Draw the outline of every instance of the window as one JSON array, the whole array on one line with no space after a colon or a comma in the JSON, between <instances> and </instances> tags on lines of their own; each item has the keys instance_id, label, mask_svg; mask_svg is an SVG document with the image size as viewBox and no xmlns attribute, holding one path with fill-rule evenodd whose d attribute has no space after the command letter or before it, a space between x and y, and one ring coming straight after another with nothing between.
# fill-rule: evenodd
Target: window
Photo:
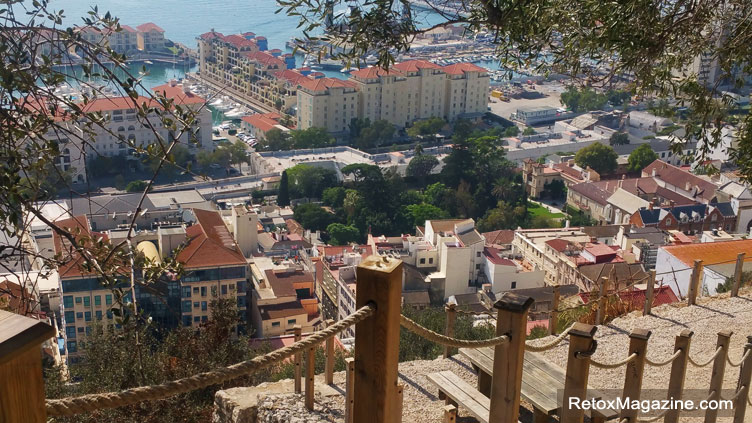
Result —
<instances>
[{"instance_id":1,"label":"window","mask_svg":"<svg viewBox=\"0 0 752 423\"><path fill-rule=\"evenodd\" d=\"M188 315L184 316L183 317L183 325L186 326L191 326L192 322L192 316Z\"/></svg>"},{"instance_id":2,"label":"window","mask_svg":"<svg viewBox=\"0 0 752 423\"><path fill-rule=\"evenodd\" d=\"M206 311L207 309L207 303L206 301L202 301L201 304L201 309L202 311Z\"/></svg>"},{"instance_id":3,"label":"window","mask_svg":"<svg viewBox=\"0 0 752 423\"><path fill-rule=\"evenodd\" d=\"M475 267L476 270L479 270L481 265L480 264L476 264Z\"/></svg>"},{"instance_id":4,"label":"window","mask_svg":"<svg viewBox=\"0 0 752 423\"><path fill-rule=\"evenodd\" d=\"M95 306L101 306L101 297L102 296L98 295L94 297L94 300Z\"/></svg>"},{"instance_id":5,"label":"window","mask_svg":"<svg viewBox=\"0 0 752 423\"><path fill-rule=\"evenodd\" d=\"M206 322L208 319L208 317L206 316L201 316L201 320L202 322Z\"/></svg>"},{"instance_id":6,"label":"window","mask_svg":"<svg viewBox=\"0 0 752 423\"><path fill-rule=\"evenodd\" d=\"M194 287L193 289L193 293L197 295L199 295L199 289L198 287Z\"/></svg>"},{"instance_id":7,"label":"window","mask_svg":"<svg viewBox=\"0 0 752 423\"><path fill-rule=\"evenodd\" d=\"M207 295L207 291L206 287L202 287L200 288L201 294L202 298L203 297Z\"/></svg>"},{"instance_id":8,"label":"window","mask_svg":"<svg viewBox=\"0 0 752 423\"><path fill-rule=\"evenodd\" d=\"M112 296L111 294L107 294L105 297L106 305L112 305L113 299L112 301Z\"/></svg>"},{"instance_id":9,"label":"window","mask_svg":"<svg viewBox=\"0 0 752 423\"><path fill-rule=\"evenodd\" d=\"M84 306L89 307L91 306L91 297L89 296L83 298L83 302Z\"/></svg>"},{"instance_id":10,"label":"window","mask_svg":"<svg viewBox=\"0 0 752 423\"><path fill-rule=\"evenodd\" d=\"M221 285L221 294L223 295L227 295L227 285Z\"/></svg>"},{"instance_id":11,"label":"window","mask_svg":"<svg viewBox=\"0 0 752 423\"><path fill-rule=\"evenodd\" d=\"M196 322L200 322L200 316L194 316L193 321Z\"/></svg>"},{"instance_id":12,"label":"window","mask_svg":"<svg viewBox=\"0 0 752 423\"><path fill-rule=\"evenodd\" d=\"M113 315L111 311L109 309L106 313L107 319L112 319L113 317Z\"/></svg>"},{"instance_id":13,"label":"window","mask_svg":"<svg viewBox=\"0 0 752 423\"><path fill-rule=\"evenodd\" d=\"M68 341L68 352L73 353L77 352L77 342L75 341Z\"/></svg>"},{"instance_id":14,"label":"window","mask_svg":"<svg viewBox=\"0 0 752 423\"><path fill-rule=\"evenodd\" d=\"M85 321L91 321L92 316L91 312L87 311L86 313L85 311Z\"/></svg>"},{"instance_id":15,"label":"window","mask_svg":"<svg viewBox=\"0 0 752 423\"><path fill-rule=\"evenodd\" d=\"M516 288L516 284L518 283L515 282L511 282L511 289L515 289Z\"/></svg>"},{"instance_id":16,"label":"window","mask_svg":"<svg viewBox=\"0 0 752 423\"><path fill-rule=\"evenodd\" d=\"M182 304L182 311L185 312L191 312L191 301L183 301Z\"/></svg>"},{"instance_id":17,"label":"window","mask_svg":"<svg viewBox=\"0 0 752 423\"><path fill-rule=\"evenodd\" d=\"M74 306L73 301L73 296L65 296L63 297L64 307L67 308L71 308Z\"/></svg>"},{"instance_id":18,"label":"window","mask_svg":"<svg viewBox=\"0 0 752 423\"><path fill-rule=\"evenodd\" d=\"M246 307L246 298L243 296L238 296L237 299L237 306L241 308Z\"/></svg>"},{"instance_id":19,"label":"window","mask_svg":"<svg viewBox=\"0 0 752 423\"><path fill-rule=\"evenodd\" d=\"M476 253L476 257L480 257L481 256L481 252L479 251L477 252Z\"/></svg>"},{"instance_id":20,"label":"window","mask_svg":"<svg viewBox=\"0 0 752 423\"><path fill-rule=\"evenodd\" d=\"M425 264L425 258L421 258L420 260L420 264Z\"/></svg>"},{"instance_id":21,"label":"window","mask_svg":"<svg viewBox=\"0 0 752 423\"><path fill-rule=\"evenodd\" d=\"M75 299L75 303L77 304L81 304L82 302L82 298L80 297L76 297Z\"/></svg>"},{"instance_id":22,"label":"window","mask_svg":"<svg viewBox=\"0 0 752 423\"><path fill-rule=\"evenodd\" d=\"M77 312L76 315L76 319L83 319L83 313L81 312Z\"/></svg>"},{"instance_id":23,"label":"window","mask_svg":"<svg viewBox=\"0 0 752 423\"><path fill-rule=\"evenodd\" d=\"M101 321L102 319L102 311L99 311L99 310L95 312L96 319L97 321Z\"/></svg>"},{"instance_id":24,"label":"window","mask_svg":"<svg viewBox=\"0 0 752 423\"><path fill-rule=\"evenodd\" d=\"M66 337L70 339L75 339L76 337L76 327L74 326L66 326Z\"/></svg>"},{"instance_id":25,"label":"window","mask_svg":"<svg viewBox=\"0 0 752 423\"><path fill-rule=\"evenodd\" d=\"M280 326L280 322L272 322L272 325L270 326L274 327L278 327Z\"/></svg>"},{"instance_id":26,"label":"window","mask_svg":"<svg viewBox=\"0 0 752 423\"><path fill-rule=\"evenodd\" d=\"M71 323L75 322L75 313L72 311L65 311L64 315L66 323Z\"/></svg>"},{"instance_id":27,"label":"window","mask_svg":"<svg viewBox=\"0 0 752 423\"><path fill-rule=\"evenodd\" d=\"M84 327L78 327L77 330L78 333L84 333Z\"/></svg>"},{"instance_id":28,"label":"window","mask_svg":"<svg viewBox=\"0 0 752 423\"><path fill-rule=\"evenodd\" d=\"M429 258L428 262L429 264L433 264L433 260L434 262L433 258Z\"/></svg>"}]
</instances>

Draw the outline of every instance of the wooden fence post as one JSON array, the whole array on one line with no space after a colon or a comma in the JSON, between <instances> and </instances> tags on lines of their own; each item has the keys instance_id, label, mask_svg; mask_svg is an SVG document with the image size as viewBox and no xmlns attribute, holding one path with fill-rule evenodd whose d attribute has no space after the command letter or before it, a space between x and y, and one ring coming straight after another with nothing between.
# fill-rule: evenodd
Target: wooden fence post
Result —
<instances>
[{"instance_id":1,"label":"wooden fence post","mask_svg":"<svg viewBox=\"0 0 752 423\"><path fill-rule=\"evenodd\" d=\"M686 372L690 350L691 340L693 333L691 330L686 329L676 336L674 352L681 351L677 358L673 361L669 381L667 399L677 401L681 400L685 382ZM666 414L664 418L664 423L678 423L680 409L671 408Z\"/></svg>"},{"instance_id":2,"label":"wooden fence post","mask_svg":"<svg viewBox=\"0 0 752 423\"><path fill-rule=\"evenodd\" d=\"M397 387L397 396L398 412L396 416L399 419L395 421L401 422L402 420L403 405L404 397L404 385L402 384L398 384Z\"/></svg>"},{"instance_id":3,"label":"wooden fence post","mask_svg":"<svg viewBox=\"0 0 752 423\"><path fill-rule=\"evenodd\" d=\"M553 301L551 307L549 321L549 335L557 335L558 317L558 311L560 299L560 285L553 285Z\"/></svg>"},{"instance_id":4,"label":"wooden fence post","mask_svg":"<svg viewBox=\"0 0 752 423\"><path fill-rule=\"evenodd\" d=\"M520 396L525 344L527 332L527 321L528 311L534 301L531 297L519 295L508 291L493 305L498 311L498 317L496 327L496 337L505 334L509 336L509 342L494 346L493 378L491 386L489 422L517 422L519 417Z\"/></svg>"},{"instance_id":5,"label":"wooden fence post","mask_svg":"<svg viewBox=\"0 0 752 423\"><path fill-rule=\"evenodd\" d=\"M354 354L355 366L353 421L360 423L384 423L398 421L395 415L397 408L397 393L401 303L402 261L394 258L375 256L370 256L357 267L356 288L356 307L360 308L370 304L375 307L374 315L356 324Z\"/></svg>"},{"instance_id":6,"label":"wooden fence post","mask_svg":"<svg viewBox=\"0 0 752 423\"><path fill-rule=\"evenodd\" d=\"M444 412L444 418L443 422L446 423L455 423L456 421L457 409L454 405L447 405L443 408Z\"/></svg>"},{"instance_id":7,"label":"wooden fence post","mask_svg":"<svg viewBox=\"0 0 752 423\"><path fill-rule=\"evenodd\" d=\"M655 286L656 274L655 270L651 271L647 281L645 301L643 315L649 315L652 309L652 305L654 301L654 292Z\"/></svg>"},{"instance_id":8,"label":"wooden fence post","mask_svg":"<svg viewBox=\"0 0 752 423\"><path fill-rule=\"evenodd\" d=\"M354 372L355 368L354 363L354 358L350 357L345 359L346 367L346 390L345 413L345 423L353 423L353 414L354 392Z\"/></svg>"},{"instance_id":9,"label":"wooden fence post","mask_svg":"<svg viewBox=\"0 0 752 423\"><path fill-rule=\"evenodd\" d=\"M590 357L595 351L596 347L596 343L593 338L597 328L594 326L577 322L569 333L570 345L567 360L566 374L560 418L560 422L571 423L582 423L584 416L584 409L581 407L570 407L570 398L577 398L581 401L586 399L590 364Z\"/></svg>"},{"instance_id":10,"label":"wooden fence post","mask_svg":"<svg viewBox=\"0 0 752 423\"><path fill-rule=\"evenodd\" d=\"M595 324L598 325L602 324L606 317L606 310L608 302L609 279L605 277L601 278L600 292L600 296L598 300L598 308L596 313Z\"/></svg>"},{"instance_id":11,"label":"wooden fence post","mask_svg":"<svg viewBox=\"0 0 752 423\"><path fill-rule=\"evenodd\" d=\"M635 329L629 334L630 342L628 355L637 354L636 358L629 362L626 367L625 380L622 397L631 401L640 399L641 388L646 357L648 341L651 334L650 330L639 329ZM636 421L639 410L635 408L624 408L620 414L620 420L626 418L631 422Z\"/></svg>"},{"instance_id":12,"label":"wooden fence post","mask_svg":"<svg viewBox=\"0 0 752 423\"><path fill-rule=\"evenodd\" d=\"M745 420L745 416L747 405L747 400L750 390L750 383L752 383L752 336L747 336L747 343L744 348L744 353L748 354L741 365L737 389L741 391L734 406L734 413L733 423L743 423Z\"/></svg>"},{"instance_id":13,"label":"wooden fence post","mask_svg":"<svg viewBox=\"0 0 752 423\"><path fill-rule=\"evenodd\" d=\"M334 347L334 337L329 337L325 343L325 352L326 356L325 369L325 383L329 385L333 384L334 360L335 360ZM328 319L326 322L327 327L332 325L336 322L332 319Z\"/></svg>"},{"instance_id":14,"label":"wooden fence post","mask_svg":"<svg viewBox=\"0 0 752 423\"><path fill-rule=\"evenodd\" d=\"M47 419L45 405L44 384L42 370L41 344L55 335L54 328L43 322L16 314L0 310L0 422L44 423Z\"/></svg>"},{"instance_id":15,"label":"wooden fence post","mask_svg":"<svg viewBox=\"0 0 752 423\"><path fill-rule=\"evenodd\" d=\"M306 372L305 395L305 405L308 410L313 410L314 406L314 396L315 358L315 346L311 347L307 350L306 363Z\"/></svg>"},{"instance_id":16,"label":"wooden fence post","mask_svg":"<svg viewBox=\"0 0 752 423\"><path fill-rule=\"evenodd\" d=\"M695 305L697 299L702 269L702 260L695 260L694 263L688 293L688 305Z\"/></svg>"},{"instance_id":17,"label":"wooden fence post","mask_svg":"<svg viewBox=\"0 0 752 423\"><path fill-rule=\"evenodd\" d=\"M457 313L455 304L447 304L445 307L446 320L445 331L445 335L449 337L454 337L455 331L455 327L456 315ZM444 350L443 357L447 358L453 354L454 350L455 349L448 346L444 346Z\"/></svg>"},{"instance_id":18,"label":"wooden fence post","mask_svg":"<svg viewBox=\"0 0 752 423\"><path fill-rule=\"evenodd\" d=\"M743 266L745 257L745 253L743 252L738 254L736 264L734 278L734 282L731 291L731 296L734 297L738 296L739 289L740 289L743 272Z\"/></svg>"},{"instance_id":19,"label":"wooden fence post","mask_svg":"<svg viewBox=\"0 0 752 423\"><path fill-rule=\"evenodd\" d=\"M294 381L294 387L295 393L302 393L302 353L296 353L294 357L295 370ZM294 331L294 338L295 342L299 342L302 338L302 329L300 325L296 325L293 327Z\"/></svg>"},{"instance_id":20,"label":"wooden fence post","mask_svg":"<svg viewBox=\"0 0 752 423\"><path fill-rule=\"evenodd\" d=\"M710 401L720 399L728 353L728 351L731 335L734 333L730 330L723 330L718 333L717 348L720 347L721 351L714 360L708 393L714 392L710 397ZM712 423L716 422L718 409L707 408L704 423Z\"/></svg>"}]
</instances>

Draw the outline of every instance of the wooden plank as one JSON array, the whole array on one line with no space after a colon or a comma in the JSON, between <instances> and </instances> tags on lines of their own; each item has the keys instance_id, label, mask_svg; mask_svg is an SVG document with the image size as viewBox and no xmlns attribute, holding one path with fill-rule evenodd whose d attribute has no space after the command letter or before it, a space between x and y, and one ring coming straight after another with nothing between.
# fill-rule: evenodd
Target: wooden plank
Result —
<instances>
[{"instance_id":1,"label":"wooden plank","mask_svg":"<svg viewBox=\"0 0 752 423\"><path fill-rule=\"evenodd\" d=\"M491 401L463 380L450 371L441 371L443 372L433 373L428 375L428 379L437 386L440 391L457 403L464 407L476 418L485 423L489 423L488 415Z\"/></svg>"},{"instance_id":2,"label":"wooden plank","mask_svg":"<svg viewBox=\"0 0 752 423\"><path fill-rule=\"evenodd\" d=\"M29 346L38 346L55 335L54 328L44 322L2 310L0 310L0 364L8 362L21 355Z\"/></svg>"},{"instance_id":3,"label":"wooden plank","mask_svg":"<svg viewBox=\"0 0 752 423\"><path fill-rule=\"evenodd\" d=\"M314 407L314 393L315 385L314 387L315 364L315 347L312 347L307 350L306 363L306 371L305 394L305 405L308 410L312 411Z\"/></svg>"},{"instance_id":4,"label":"wooden plank","mask_svg":"<svg viewBox=\"0 0 752 423\"><path fill-rule=\"evenodd\" d=\"M354 393L354 358L349 357L345 359L346 367L346 387L345 410L345 423L353 423L353 415Z\"/></svg>"},{"instance_id":5,"label":"wooden plank","mask_svg":"<svg viewBox=\"0 0 752 423\"><path fill-rule=\"evenodd\" d=\"M714 392L710 397L710 401L720 399L723 385L724 374L727 360L730 341L733 332L729 330L724 330L718 333L717 346L721 348L721 352L714 360L708 393ZM717 408L707 408L704 421L706 423L716 423L718 410Z\"/></svg>"},{"instance_id":6,"label":"wooden plank","mask_svg":"<svg viewBox=\"0 0 752 423\"><path fill-rule=\"evenodd\" d=\"M302 393L302 352L294 354L294 393ZM296 325L293 327L294 333L294 340L297 344L302 338L302 328L300 325Z\"/></svg>"},{"instance_id":7,"label":"wooden plank","mask_svg":"<svg viewBox=\"0 0 752 423\"><path fill-rule=\"evenodd\" d=\"M734 297L738 296L738 294L741 284L741 280L743 272L743 265L745 257L745 253L743 252L738 254L736 263L734 276L734 280L731 291L731 296Z\"/></svg>"},{"instance_id":8,"label":"wooden plank","mask_svg":"<svg viewBox=\"0 0 752 423\"><path fill-rule=\"evenodd\" d=\"M374 305L375 311L372 316L356 324L354 356L355 360L355 370L353 420L356 422L385 423L397 422L397 395L400 325L402 274L403 265L401 260L386 257L370 256L356 267L356 309L370 304Z\"/></svg>"},{"instance_id":9,"label":"wooden plank","mask_svg":"<svg viewBox=\"0 0 752 423\"><path fill-rule=\"evenodd\" d=\"M446 321L445 324L445 336L454 337L455 330L456 312L456 304L448 304L445 308ZM453 354L454 348L448 346L444 346L444 350L443 357L447 358Z\"/></svg>"},{"instance_id":10,"label":"wooden plank","mask_svg":"<svg viewBox=\"0 0 752 423\"><path fill-rule=\"evenodd\" d=\"M582 400L586 399L587 392L590 361L590 356L595 350L595 343L593 337L597 329L593 326L581 323L576 323L569 333L570 344L567 359L567 364L563 403L567 405L570 398L578 398ZM571 423L578 423L583 421L584 414L584 410L573 407L562 407L560 417L562 422Z\"/></svg>"},{"instance_id":11,"label":"wooden plank","mask_svg":"<svg viewBox=\"0 0 752 423\"><path fill-rule=\"evenodd\" d=\"M691 275L690 284L688 290L688 305L695 305L699 290L699 286L701 278L702 268L702 260L694 260L693 270Z\"/></svg>"},{"instance_id":12,"label":"wooden plank","mask_svg":"<svg viewBox=\"0 0 752 423\"><path fill-rule=\"evenodd\" d=\"M744 348L744 353L747 354L746 358L741 364L737 387L737 391L740 393L734 405L734 416L733 423L744 423L747 407L747 400L750 389L750 383L752 383L752 336L747 336L747 343Z\"/></svg>"},{"instance_id":13,"label":"wooden plank","mask_svg":"<svg viewBox=\"0 0 752 423\"><path fill-rule=\"evenodd\" d=\"M625 380L623 389L622 398L628 398L631 400L639 400L641 391L648 341L651 334L649 330L636 328L629 334L630 342L628 352L628 357L635 353L637 357L628 363L625 370ZM621 410L620 418L630 421L636 421L639 410L635 408L626 408Z\"/></svg>"},{"instance_id":14,"label":"wooden plank","mask_svg":"<svg viewBox=\"0 0 752 423\"><path fill-rule=\"evenodd\" d=\"M326 355L325 368L325 383L329 385L333 385L333 375L335 363L334 344L334 337L329 337L325 342L325 351ZM336 322L332 319L328 319L326 323L327 328L331 326Z\"/></svg>"}]
</instances>

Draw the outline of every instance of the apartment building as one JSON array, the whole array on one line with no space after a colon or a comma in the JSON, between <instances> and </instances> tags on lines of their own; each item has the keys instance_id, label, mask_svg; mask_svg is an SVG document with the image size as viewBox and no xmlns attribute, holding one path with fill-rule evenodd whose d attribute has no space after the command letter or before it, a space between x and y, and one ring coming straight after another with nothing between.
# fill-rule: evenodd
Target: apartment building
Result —
<instances>
[{"instance_id":1,"label":"apartment building","mask_svg":"<svg viewBox=\"0 0 752 423\"><path fill-rule=\"evenodd\" d=\"M200 151L213 149L211 133L211 112L206 108L202 108L206 100L192 93L185 87L173 81L153 88L154 92L165 96L176 104L192 110L196 113L195 123L188 129L176 131L163 125L160 116L156 113L151 113L145 120L138 117L138 109L144 105L158 109L163 107L158 101L142 96L135 99L128 97L109 97L92 99L81 108L87 113L101 113L104 118L102 126L94 125L85 132L81 131L77 122L70 121L66 116L66 110L56 109L55 124L46 135L47 139L58 141L60 155L56 164L61 170L71 172L74 183L84 183L87 177L86 166L87 158L102 156L130 156L136 152L136 148L144 148L160 139L167 143L174 140L194 154ZM36 103L29 106L42 113L49 114L50 110L47 104Z\"/></svg>"},{"instance_id":2,"label":"apartment building","mask_svg":"<svg viewBox=\"0 0 752 423\"><path fill-rule=\"evenodd\" d=\"M687 169L678 167L657 159L642 170L642 177L653 177L660 186L683 196L705 204L717 201L716 194L718 190L718 186L707 179L693 174Z\"/></svg>"},{"instance_id":3,"label":"apartment building","mask_svg":"<svg viewBox=\"0 0 752 423\"><path fill-rule=\"evenodd\" d=\"M398 127L405 127L415 120L440 117L450 121L459 118L477 118L486 112L489 83L489 77L486 69L467 63L462 63L443 67L424 60L414 60L395 64L389 69L371 67L353 71L346 85L353 90L344 89L342 82L325 78L311 82L301 81L298 96L299 113L298 128L323 127L334 133L349 131L349 119L345 125L340 125L339 119L345 119L344 113L348 113L350 118L367 118L371 121L386 120ZM310 108L316 104L327 107L327 113L314 114ZM333 110L339 112L332 117ZM311 97L322 97L315 100Z\"/></svg>"},{"instance_id":4,"label":"apartment building","mask_svg":"<svg viewBox=\"0 0 752 423\"><path fill-rule=\"evenodd\" d=\"M675 230L692 235L706 231L718 229L728 231L736 230L737 224L737 217L730 202L722 203L698 204L658 208L654 208L651 203L647 208L642 207L632 215L629 222L636 227L656 227L662 230Z\"/></svg>"},{"instance_id":5,"label":"apartment building","mask_svg":"<svg viewBox=\"0 0 752 423\"><path fill-rule=\"evenodd\" d=\"M522 258L531 264L534 270L543 270L545 285L556 285L563 284L559 275L559 263L561 255L569 244L584 244L590 241L591 237L579 228L551 228L549 229L533 229L519 230L515 232L515 237L512 243L514 250L520 254ZM548 241L554 241L553 245Z\"/></svg>"},{"instance_id":6,"label":"apartment building","mask_svg":"<svg viewBox=\"0 0 752 423\"><path fill-rule=\"evenodd\" d=\"M137 230L132 240L138 252L153 261L158 262L173 254L176 248L182 246L175 259L183 264L184 272L180 280L166 275L147 289L143 289L138 283L135 287L136 301L140 311L147 314L161 326L169 328L181 323L185 326L197 326L210 319L212 300L219 298L229 299L237 304L239 315L242 321L247 321L247 262L218 212L196 209L185 210L185 218L182 224L171 224L148 230ZM66 343L68 352L74 358L77 354L81 343L91 331L94 322L114 326L112 307L117 302L111 289L103 287L97 276L85 266L84 259L76 252L71 250L67 239L60 237L55 231L53 238L55 252L63 258L58 270L62 294ZM72 232L81 240L101 237L117 244L121 239L117 231L93 232L88 218L84 214L56 222L59 226ZM125 263L116 277L125 293L123 301L127 303L131 300L129 287L130 267Z\"/></svg>"},{"instance_id":7,"label":"apartment building","mask_svg":"<svg viewBox=\"0 0 752 423\"><path fill-rule=\"evenodd\" d=\"M295 64L294 57L277 50L268 51L266 39L249 32L241 34L226 35L213 31L198 36L199 74L201 78L229 89L234 92L275 108L288 108L294 106L296 98L287 74L277 75L284 70L294 68Z\"/></svg>"},{"instance_id":8,"label":"apartment building","mask_svg":"<svg viewBox=\"0 0 752 423\"><path fill-rule=\"evenodd\" d=\"M102 30L91 26L77 27L76 29L81 35L85 42L102 46L108 46L114 51L121 54L133 53L138 51L138 31L127 25L121 25L121 31Z\"/></svg>"},{"instance_id":9,"label":"apartment building","mask_svg":"<svg viewBox=\"0 0 752 423\"><path fill-rule=\"evenodd\" d=\"M483 251L483 257L484 261L482 267L486 281L492 285L492 291L496 293L522 289L535 288L544 286L544 272L541 270L534 270L530 264L520 259L516 259L514 255L510 253L506 253L492 247L485 247Z\"/></svg>"},{"instance_id":10,"label":"apartment building","mask_svg":"<svg viewBox=\"0 0 752 423\"><path fill-rule=\"evenodd\" d=\"M136 27L137 31L137 41L138 49L145 52L163 52L166 46L165 31L160 27L154 23L148 22Z\"/></svg>"}]
</instances>

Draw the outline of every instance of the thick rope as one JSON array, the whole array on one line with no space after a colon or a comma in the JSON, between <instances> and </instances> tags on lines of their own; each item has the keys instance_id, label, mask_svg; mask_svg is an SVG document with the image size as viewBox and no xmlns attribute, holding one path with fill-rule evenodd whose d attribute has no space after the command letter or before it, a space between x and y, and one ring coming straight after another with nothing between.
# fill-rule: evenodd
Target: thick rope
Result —
<instances>
[{"instance_id":1,"label":"thick rope","mask_svg":"<svg viewBox=\"0 0 752 423\"><path fill-rule=\"evenodd\" d=\"M430 330L421 326L417 323L403 315L400 315L400 324L408 330L432 342L451 347L460 348L479 348L498 345L509 342L509 335L502 335L497 337L484 340L463 340L449 337Z\"/></svg>"},{"instance_id":2,"label":"thick rope","mask_svg":"<svg viewBox=\"0 0 752 423\"><path fill-rule=\"evenodd\" d=\"M318 344L372 315L375 311L374 304L368 304L344 319L321 331L312 334L302 340L291 345L252 359L219 369L156 385L138 387L119 392L86 395L72 398L56 399L46 401L47 416L68 416L102 409L119 407L149 400L156 400L218 384L243 376L249 375L259 370L280 362L284 359Z\"/></svg>"},{"instance_id":3,"label":"thick rope","mask_svg":"<svg viewBox=\"0 0 752 423\"><path fill-rule=\"evenodd\" d=\"M727 355L727 360L728 364L732 367L738 367L745 361L751 350L747 350L738 363L736 363L732 362L731 358Z\"/></svg>"},{"instance_id":4,"label":"thick rope","mask_svg":"<svg viewBox=\"0 0 752 423\"><path fill-rule=\"evenodd\" d=\"M548 350L553 348L559 344L565 339L568 334L572 329L574 325L572 325L565 330L553 340L547 344L539 345L532 345L531 342L533 341L526 341L525 348L526 351L536 352L540 352Z\"/></svg>"},{"instance_id":5,"label":"thick rope","mask_svg":"<svg viewBox=\"0 0 752 423\"><path fill-rule=\"evenodd\" d=\"M623 360L613 363L605 363L599 362L591 358L590 362L593 366L604 369L612 369L620 367L627 364L637 358L637 353L633 353Z\"/></svg>"},{"instance_id":6,"label":"thick rope","mask_svg":"<svg viewBox=\"0 0 752 423\"><path fill-rule=\"evenodd\" d=\"M490 311L474 311L458 309L454 311L458 314L463 315L481 316L490 317L492 318L496 316Z\"/></svg>"},{"instance_id":7,"label":"thick rope","mask_svg":"<svg viewBox=\"0 0 752 423\"><path fill-rule=\"evenodd\" d=\"M722 351L722 347L718 347L716 351L713 355L709 360L703 363L699 363L694 360L689 354L688 356L688 361L693 365L696 367L704 367L712 363Z\"/></svg>"},{"instance_id":8,"label":"thick rope","mask_svg":"<svg viewBox=\"0 0 752 423\"><path fill-rule=\"evenodd\" d=\"M679 349L670 357L666 360L661 362L657 362L653 361L648 358L646 358L646 363L654 367L662 367L672 363L677 358L678 358L682 351L683 350Z\"/></svg>"},{"instance_id":9,"label":"thick rope","mask_svg":"<svg viewBox=\"0 0 752 423\"><path fill-rule=\"evenodd\" d=\"M670 408L666 408L659 414L653 417L647 418L637 418L636 421L642 423L650 423L661 419L665 417L665 416L670 410Z\"/></svg>"},{"instance_id":10,"label":"thick rope","mask_svg":"<svg viewBox=\"0 0 752 423\"><path fill-rule=\"evenodd\" d=\"M736 391L733 397L728 399L721 397L719 398L722 400L731 401L735 403L738 398L743 391L745 387L745 385L741 385Z\"/></svg>"}]
</instances>

